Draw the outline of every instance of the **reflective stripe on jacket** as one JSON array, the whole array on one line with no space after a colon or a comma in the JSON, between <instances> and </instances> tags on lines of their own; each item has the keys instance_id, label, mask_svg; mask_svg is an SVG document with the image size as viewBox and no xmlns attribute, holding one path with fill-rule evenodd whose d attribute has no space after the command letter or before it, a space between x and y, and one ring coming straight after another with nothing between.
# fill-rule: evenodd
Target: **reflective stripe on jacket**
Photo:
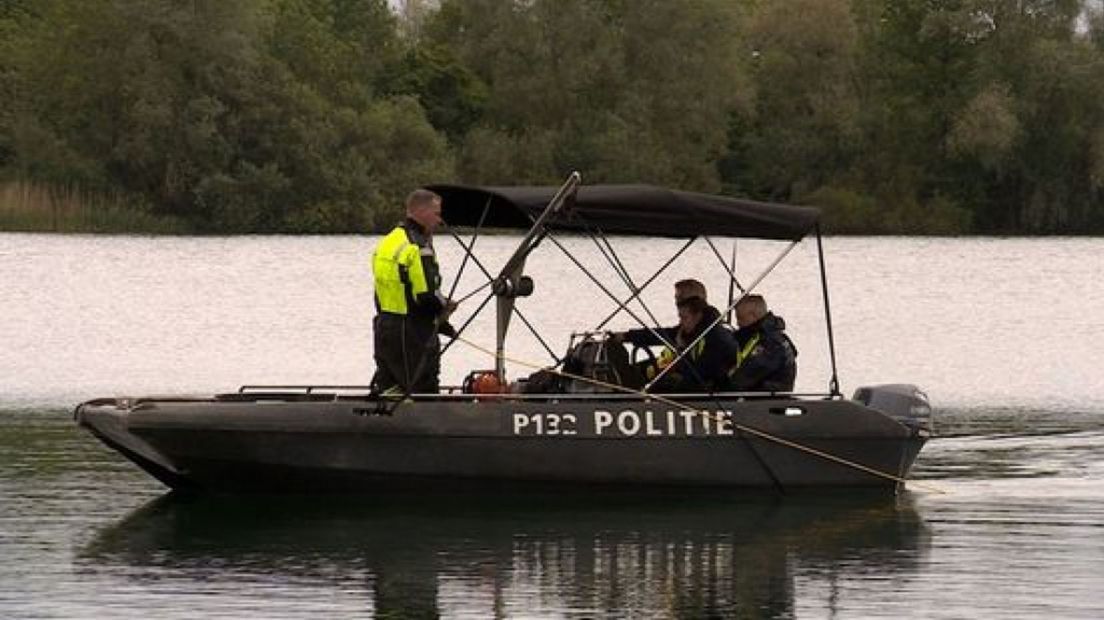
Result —
<instances>
[{"instance_id":1,"label":"reflective stripe on jacket","mask_svg":"<svg viewBox=\"0 0 1104 620\"><path fill-rule=\"evenodd\" d=\"M654 366L647 367L645 374L648 379L654 378L658 373L658 371L663 369L669 365L677 359L679 355L669 347L664 347ZM696 362L700 359L705 348L705 338L701 338L693 348L683 359L688 359L692 362Z\"/></svg>"},{"instance_id":2,"label":"reflective stripe on jacket","mask_svg":"<svg viewBox=\"0 0 1104 620\"><path fill-rule=\"evenodd\" d=\"M408 314L410 301L417 299L419 295L431 292L422 261L422 249L410 239L405 228L401 225L396 227L379 242L373 257L373 270L375 285L375 298L380 311L403 315ZM432 248L425 248L432 260Z\"/></svg>"},{"instance_id":3,"label":"reflective stripe on jacket","mask_svg":"<svg viewBox=\"0 0 1104 620\"><path fill-rule=\"evenodd\" d=\"M743 347L737 344L736 362L729 374L729 388L738 391L792 392L796 375L796 348L784 331L785 323L782 318L768 312L766 316L756 323L740 329L737 333L736 342L744 341Z\"/></svg>"},{"instance_id":4,"label":"reflective stripe on jacket","mask_svg":"<svg viewBox=\"0 0 1104 620\"><path fill-rule=\"evenodd\" d=\"M733 369L739 368L755 349L760 340L760 333L755 333L743 347L738 348L737 352L736 363Z\"/></svg>"}]
</instances>

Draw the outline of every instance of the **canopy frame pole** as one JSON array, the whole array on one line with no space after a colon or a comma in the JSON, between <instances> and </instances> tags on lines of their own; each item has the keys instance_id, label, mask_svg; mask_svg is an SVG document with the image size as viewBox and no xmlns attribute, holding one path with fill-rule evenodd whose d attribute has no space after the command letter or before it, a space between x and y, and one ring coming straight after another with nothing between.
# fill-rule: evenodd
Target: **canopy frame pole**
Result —
<instances>
[{"instance_id":1,"label":"canopy frame pole","mask_svg":"<svg viewBox=\"0 0 1104 620\"><path fill-rule=\"evenodd\" d=\"M733 286L739 289L742 294L746 291L740 283L735 273L736 239L733 240L732 263L731 268L722 256L710 237L706 236L704 238L715 256L728 275L729 281L728 303L731 304L734 292Z\"/></svg>"},{"instance_id":2,"label":"canopy frame pole","mask_svg":"<svg viewBox=\"0 0 1104 620\"><path fill-rule=\"evenodd\" d=\"M727 300L730 307L732 307L732 303L734 298L734 285L739 285L736 275L736 265L737 241L734 237L732 247L730 271L731 278L729 282ZM732 315L733 311L730 309L726 314L726 320L731 326L732 320ZM743 288L740 287L741 293L743 293Z\"/></svg>"},{"instance_id":3,"label":"canopy frame pole","mask_svg":"<svg viewBox=\"0 0 1104 620\"><path fill-rule=\"evenodd\" d=\"M613 258L610 262L617 261L614 266L615 270L620 269L626 284L634 294L638 302L652 320L656 327L656 331L652 332L658 336L662 329L662 325L642 298L638 296L636 286L624 265L620 260L608 238L602 232L600 227L595 227L602 241L608 247L609 253ZM706 381L695 367L690 367L695 379L700 383L703 388L707 387ZM660 340L669 348L673 351L675 348L673 344L666 342L661 336Z\"/></svg>"},{"instance_id":4,"label":"canopy frame pole","mask_svg":"<svg viewBox=\"0 0 1104 620\"><path fill-rule=\"evenodd\" d=\"M562 360L547 343L541 336L538 331L522 313L515 308L514 312L517 316L525 325L554 361L557 366L562 362Z\"/></svg>"},{"instance_id":5,"label":"canopy frame pole","mask_svg":"<svg viewBox=\"0 0 1104 620\"><path fill-rule=\"evenodd\" d=\"M492 285L494 281L488 280L482 284L478 286L470 292L465 294L458 299L453 300L458 304L461 304L475 295L484 289Z\"/></svg>"},{"instance_id":6,"label":"canopy frame pole","mask_svg":"<svg viewBox=\"0 0 1104 620\"><path fill-rule=\"evenodd\" d=\"M490 300L495 297L493 293L488 293L476 310L462 325L458 330L457 328L456 336L452 337L442 348L440 354L442 358L448 350L460 337L464 331L480 313Z\"/></svg>"},{"instance_id":7,"label":"canopy frame pole","mask_svg":"<svg viewBox=\"0 0 1104 620\"><path fill-rule=\"evenodd\" d=\"M599 251L613 269L616 274L627 287L632 291L633 286L628 275L624 270L620 262L611 257L607 249L608 243L604 246L599 237L600 231L597 233L591 229L589 225L584 225L588 237L592 240Z\"/></svg>"},{"instance_id":8,"label":"canopy frame pole","mask_svg":"<svg viewBox=\"0 0 1104 620\"><path fill-rule=\"evenodd\" d=\"M657 328L661 328L661 323L646 303L639 295L640 290L636 285L608 239L599 227L595 226L596 236L587 226L587 231L607 260L622 279L632 296L624 301L628 305L634 298ZM609 254L602 247L603 242Z\"/></svg>"},{"instance_id":9,"label":"canopy frame pole","mask_svg":"<svg viewBox=\"0 0 1104 620\"><path fill-rule=\"evenodd\" d=\"M656 279L671 265L695 242L698 237L691 237L686 243L657 270L639 287L638 291L626 300L627 303L638 297ZM597 325L593 331L599 331L621 312L622 308L620 306Z\"/></svg>"},{"instance_id":10,"label":"canopy frame pole","mask_svg":"<svg viewBox=\"0 0 1104 620\"><path fill-rule=\"evenodd\" d=\"M505 264L496 279L493 289L497 298L496 319L496 366L495 371L500 381L505 382L505 341L511 317L515 311L516 292L524 272L525 262L529 255L548 234L546 222L563 208L569 197L573 196L581 182L581 174L574 170L568 177L536 220Z\"/></svg>"},{"instance_id":11,"label":"canopy frame pole","mask_svg":"<svg viewBox=\"0 0 1104 620\"><path fill-rule=\"evenodd\" d=\"M825 313L828 344L831 367L831 377L829 383L829 391L832 396L841 396L839 385L836 356L834 342L834 334L830 308L829 295L826 272L826 266L823 249L822 238L819 222L815 226L816 233L818 259Z\"/></svg>"},{"instance_id":12,"label":"canopy frame pole","mask_svg":"<svg viewBox=\"0 0 1104 620\"><path fill-rule=\"evenodd\" d=\"M556 363L560 363L560 359L549 346L520 310L515 307L512 311L518 316ZM466 300L477 293L484 288L489 285L493 286L496 280L479 258L473 254L470 254L472 261L488 280L488 281L463 297L461 301ZM455 240L463 247L465 247L463 241L454 232L450 230ZM484 303L477 310L468 320L468 322L475 318L485 305ZM451 342L443 348L442 354L451 344Z\"/></svg>"},{"instance_id":13,"label":"canopy frame pole","mask_svg":"<svg viewBox=\"0 0 1104 620\"><path fill-rule=\"evenodd\" d=\"M447 298L451 300L460 281L469 258L473 256L475 245L477 241L486 217L487 217L491 203L491 197L486 202L479 220L473 233L470 243L466 245L462 242L458 235L452 232L452 236L464 250L465 254L449 292Z\"/></svg>"},{"instance_id":14,"label":"canopy frame pole","mask_svg":"<svg viewBox=\"0 0 1104 620\"><path fill-rule=\"evenodd\" d=\"M548 234L547 238L567 256L596 286L643 327L649 331L658 340L666 346L674 349L673 345L659 333L645 322L614 294L606 287L569 251L552 234Z\"/></svg>"},{"instance_id":15,"label":"canopy frame pole","mask_svg":"<svg viewBox=\"0 0 1104 620\"><path fill-rule=\"evenodd\" d=\"M645 385L642 391L647 392L682 359L723 320L724 313L721 313L717 318L677 355L675 359L658 373L649 383ZM746 288L739 298L730 304L727 310L731 311L768 275L774 270L777 266L793 249L800 241L800 239L791 242L753 282Z\"/></svg>"}]
</instances>

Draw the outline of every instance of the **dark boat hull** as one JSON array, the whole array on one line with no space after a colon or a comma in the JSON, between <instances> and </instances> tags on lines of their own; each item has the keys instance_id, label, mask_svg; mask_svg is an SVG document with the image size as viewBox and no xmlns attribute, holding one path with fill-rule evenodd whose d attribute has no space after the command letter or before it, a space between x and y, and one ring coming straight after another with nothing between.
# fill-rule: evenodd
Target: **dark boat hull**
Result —
<instances>
[{"instance_id":1,"label":"dark boat hull","mask_svg":"<svg viewBox=\"0 0 1104 620\"><path fill-rule=\"evenodd\" d=\"M240 491L354 490L576 485L622 486L769 487L784 489L803 487L864 486L895 488L904 479L928 435L929 430L850 400L718 400L686 403L689 408L677 410L661 402L621 399L484 400L438 399L402 403L388 413L389 404L354 398L315 399L273 395L236 396L193 400L96 400L78 406L75 416L81 425L171 488Z\"/></svg>"}]
</instances>

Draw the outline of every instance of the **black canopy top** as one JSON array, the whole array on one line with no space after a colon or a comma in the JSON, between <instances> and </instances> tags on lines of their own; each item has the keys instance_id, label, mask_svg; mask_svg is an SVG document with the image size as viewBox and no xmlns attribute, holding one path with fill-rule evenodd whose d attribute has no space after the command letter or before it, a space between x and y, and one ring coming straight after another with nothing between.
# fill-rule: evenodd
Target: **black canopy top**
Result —
<instances>
[{"instance_id":1,"label":"black canopy top","mask_svg":"<svg viewBox=\"0 0 1104 620\"><path fill-rule=\"evenodd\" d=\"M800 240L815 224L819 215L818 208L767 203L663 188L647 185L592 185L579 187L575 199L548 222L549 228L563 230L599 230L607 234L674 237L692 237L701 235L784 240ZM442 195L444 220L452 226L476 226L490 201L483 226L497 228L528 229L554 196L558 188L548 186L477 187L452 185L432 185L427 188Z\"/></svg>"}]
</instances>

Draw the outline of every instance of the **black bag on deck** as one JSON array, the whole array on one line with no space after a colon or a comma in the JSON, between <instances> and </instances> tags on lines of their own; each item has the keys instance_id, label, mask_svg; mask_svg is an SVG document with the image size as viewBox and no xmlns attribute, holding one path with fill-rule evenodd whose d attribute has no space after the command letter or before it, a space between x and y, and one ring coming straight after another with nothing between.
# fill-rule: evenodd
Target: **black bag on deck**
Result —
<instances>
[{"instance_id":1,"label":"black bag on deck","mask_svg":"<svg viewBox=\"0 0 1104 620\"><path fill-rule=\"evenodd\" d=\"M586 334L577 342L573 343L563 361L563 371L567 376L546 369L535 372L522 382L522 392L527 393L614 393L621 392L610 385L618 385L637 389L644 384L639 371L631 365L625 345L610 342L603 334ZM587 381L582 378L596 380Z\"/></svg>"},{"instance_id":2,"label":"black bag on deck","mask_svg":"<svg viewBox=\"0 0 1104 620\"><path fill-rule=\"evenodd\" d=\"M633 388L639 387L637 373L630 363L628 354L623 344L610 342L606 337L600 339L588 334L572 348L564 362L564 372L594 380L594 382L571 378L567 380L566 391L578 393L613 393L622 392L611 386L625 386Z\"/></svg>"}]
</instances>

